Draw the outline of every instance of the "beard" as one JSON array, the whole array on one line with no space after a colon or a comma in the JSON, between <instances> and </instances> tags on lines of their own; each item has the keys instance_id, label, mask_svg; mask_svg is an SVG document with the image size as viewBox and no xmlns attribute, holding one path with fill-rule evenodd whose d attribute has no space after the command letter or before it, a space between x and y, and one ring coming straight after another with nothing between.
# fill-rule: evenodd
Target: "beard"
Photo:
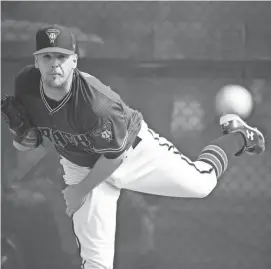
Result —
<instances>
[{"instance_id":1,"label":"beard","mask_svg":"<svg viewBox=\"0 0 271 269\"><path fill-rule=\"evenodd\" d=\"M72 73L72 69L69 74L65 76L63 75L51 76L53 75L47 75L47 76L42 78L43 82L47 87L56 89L60 90L66 88L66 86L69 82L69 79L73 72Z\"/></svg>"}]
</instances>

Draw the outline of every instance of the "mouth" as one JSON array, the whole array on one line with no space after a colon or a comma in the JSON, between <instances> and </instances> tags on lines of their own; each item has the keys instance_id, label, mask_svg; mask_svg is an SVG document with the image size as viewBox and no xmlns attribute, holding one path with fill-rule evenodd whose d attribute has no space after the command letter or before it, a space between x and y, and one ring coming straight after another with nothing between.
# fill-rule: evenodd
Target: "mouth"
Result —
<instances>
[{"instance_id":1,"label":"mouth","mask_svg":"<svg viewBox=\"0 0 271 269\"><path fill-rule=\"evenodd\" d=\"M49 75L56 76L56 75L60 76L61 74L61 73L55 70L51 70L53 71L49 72Z\"/></svg>"},{"instance_id":2,"label":"mouth","mask_svg":"<svg viewBox=\"0 0 271 269\"><path fill-rule=\"evenodd\" d=\"M57 78L55 77L60 77L62 75L58 73L50 73L49 75L52 77Z\"/></svg>"}]
</instances>

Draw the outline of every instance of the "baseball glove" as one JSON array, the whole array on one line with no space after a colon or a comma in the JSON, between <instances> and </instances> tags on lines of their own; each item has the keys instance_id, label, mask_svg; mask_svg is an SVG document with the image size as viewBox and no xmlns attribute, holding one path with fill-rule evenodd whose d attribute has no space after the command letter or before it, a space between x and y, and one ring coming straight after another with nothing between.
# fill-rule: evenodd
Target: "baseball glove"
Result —
<instances>
[{"instance_id":1,"label":"baseball glove","mask_svg":"<svg viewBox=\"0 0 271 269\"><path fill-rule=\"evenodd\" d=\"M14 96L5 96L5 98L1 99L1 113L5 120L9 125L10 130L14 140L19 143L27 147L31 148L35 148L39 146L42 142L42 136L37 128L31 121L29 116L28 116L26 111L22 104L17 101Z\"/></svg>"}]
</instances>

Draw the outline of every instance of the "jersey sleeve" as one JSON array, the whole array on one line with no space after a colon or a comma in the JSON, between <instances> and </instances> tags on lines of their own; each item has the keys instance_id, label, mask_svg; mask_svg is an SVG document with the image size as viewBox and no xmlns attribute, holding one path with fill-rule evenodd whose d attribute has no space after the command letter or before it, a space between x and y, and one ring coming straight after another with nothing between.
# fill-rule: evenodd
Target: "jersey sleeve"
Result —
<instances>
[{"instance_id":1,"label":"jersey sleeve","mask_svg":"<svg viewBox=\"0 0 271 269\"><path fill-rule=\"evenodd\" d=\"M94 141L94 150L96 153L103 154L106 158L111 159L117 158L119 156L125 151L127 145L128 137L128 131L123 108L119 102L113 102L108 109L104 114L105 115L100 115L98 122L99 122L98 127L92 132L92 136Z\"/></svg>"},{"instance_id":2,"label":"jersey sleeve","mask_svg":"<svg viewBox=\"0 0 271 269\"><path fill-rule=\"evenodd\" d=\"M31 88L36 86L39 80L38 74L36 69L32 66L30 65L25 67L16 75L15 80L15 89L14 94L15 98L23 104L24 98L27 93L33 89Z\"/></svg>"}]
</instances>

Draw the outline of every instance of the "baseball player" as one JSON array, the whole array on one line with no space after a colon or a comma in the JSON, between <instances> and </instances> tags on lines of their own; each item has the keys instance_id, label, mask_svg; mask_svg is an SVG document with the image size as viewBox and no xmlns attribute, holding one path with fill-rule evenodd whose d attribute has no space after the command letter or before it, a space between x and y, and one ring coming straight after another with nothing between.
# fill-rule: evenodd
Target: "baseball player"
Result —
<instances>
[{"instance_id":1,"label":"baseball player","mask_svg":"<svg viewBox=\"0 0 271 269\"><path fill-rule=\"evenodd\" d=\"M36 35L36 52L34 52L34 65L27 66L20 71L15 80L15 98L7 97L2 101L1 108L12 132L14 146L19 150L28 150L40 146L45 138L50 139L59 155L64 171L63 177L67 187L63 192L67 207L67 212L73 219L74 231L80 246L80 254L83 260L82 269L113 269L117 204L121 189L125 189L162 196L202 198L208 196L216 186L219 179L233 159L244 154L259 155L265 150L265 139L260 131L248 125L236 115L225 115L220 119L223 135L203 148L196 160L192 161L177 150L174 145L149 128L141 113L127 106L117 94L96 78L77 69L76 41L74 35L67 29L58 25L53 25L40 29ZM21 115L22 121L17 120ZM11 112L17 109L18 113Z\"/></svg>"}]
</instances>

